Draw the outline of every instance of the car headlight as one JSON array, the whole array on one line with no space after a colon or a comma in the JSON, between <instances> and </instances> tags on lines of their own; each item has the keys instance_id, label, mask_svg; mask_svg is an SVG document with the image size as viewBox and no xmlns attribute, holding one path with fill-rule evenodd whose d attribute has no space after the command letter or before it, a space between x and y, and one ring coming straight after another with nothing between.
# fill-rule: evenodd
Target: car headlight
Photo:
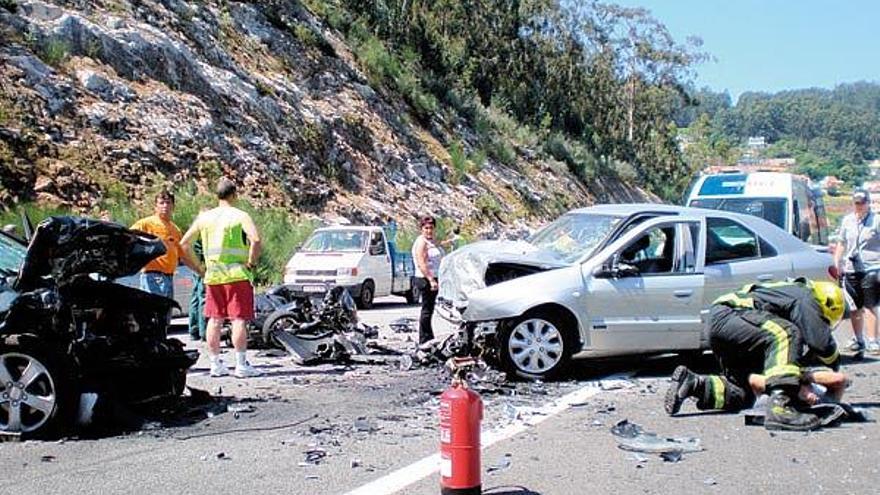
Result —
<instances>
[{"instance_id":1,"label":"car headlight","mask_svg":"<svg viewBox=\"0 0 880 495\"><path fill-rule=\"evenodd\" d=\"M345 268L338 268L336 272L337 276L357 276L358 274L358 268L356 267L349 267Z\"/></svg>"}]
</instances>

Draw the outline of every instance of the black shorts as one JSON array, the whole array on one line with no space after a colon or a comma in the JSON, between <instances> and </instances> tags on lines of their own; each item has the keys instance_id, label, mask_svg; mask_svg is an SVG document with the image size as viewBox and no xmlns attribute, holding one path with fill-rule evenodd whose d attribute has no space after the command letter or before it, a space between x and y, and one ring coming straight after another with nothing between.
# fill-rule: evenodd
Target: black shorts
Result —
<instances>
[{"instance_id":1,"label":"black shorts","mask_svg":"<svg viewBox=\"0 0 880 495\"><path fill-rule=\"evenodd\" d=\"M880 282L878 282L878 271L874 270L869 272L851 273L846 273L844 277L844 288L853 300L858 310L864 307L872 308L880 305Z\"/></svg>"}]
</instances>

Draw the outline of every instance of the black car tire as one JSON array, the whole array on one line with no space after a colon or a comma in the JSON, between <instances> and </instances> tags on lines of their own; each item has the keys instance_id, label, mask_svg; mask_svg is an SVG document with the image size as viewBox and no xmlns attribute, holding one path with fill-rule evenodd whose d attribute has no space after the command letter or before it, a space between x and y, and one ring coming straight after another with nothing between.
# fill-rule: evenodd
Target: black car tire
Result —
<instances>
[{"instance_id":1,"label":"black car tire","mask_svg":"<svg viewBox=\"0 0 880 495\"><path fill-rule=\"evenodd\" d=\"M366 280L361 287L360 294L357 300L357 305L359 309L369 309L373 307L374 291L375 291L374 286L372 280Z\"/></svg>"},{"instance_id":2,"label":"black car tire","mask_svg":"<svg viewBox=\"0 0 880 495\"><path fill-rule=\"evenodd\" d=\"M574 348L573 329L567 327L563 318L546 311L530 313L500 325L497 348L497 359L502 369L510 375L529 380L548 380L558 377L570 363ZM559 347L559 350L551 352L545 350L540 343L534 340L536 358L521 357L518 363L514 357L512 349L520 348L524 352L532 352L523 347L531 332L546 332L548 346Z\"/></svg>"},{"instance_id":3,"label":"black car tire","mask_svg":"<svg viewBox=\"0 0 880 495\"><path fill-rule=\"evenodd\" d=\"M262 336L265 345L282 349L284 348L274 337L274 333L278 331L282 331L286 328L292 327L297 328L303 322L300 315L285 308L281 308L272 312L266 319L262 329Z\"/></svg>"},{"instance_id":4,"label":"black car tire","mask_svg":"<svg viewBox=\"0 0 880 495\"><path fill-rule=\"evenodd\" d=\"M74 370L68 359L32 337L18 335L7 337L4 343L0 343L0 366L13 378L12 387L19 387L15 394L20 412L22 429L19 429L22 439L51 439L65 434L72 425L79 395L77 390ZM4 398L0 410L0 421L5 431L9 422L12 403L12 390L9 383L1 383L0 388L0 397ZM41 411L29 404L36 397L52 397L49 411ZM32 364L39 372L27 383L17 384L14 380L22 378L25 369Z\"/></svg>"}]
</instances>

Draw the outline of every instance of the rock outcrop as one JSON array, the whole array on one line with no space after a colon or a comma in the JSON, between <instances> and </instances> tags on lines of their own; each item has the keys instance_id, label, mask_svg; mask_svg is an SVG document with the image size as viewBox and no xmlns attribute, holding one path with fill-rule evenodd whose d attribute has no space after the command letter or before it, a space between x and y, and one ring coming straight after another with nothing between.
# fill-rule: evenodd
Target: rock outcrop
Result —
<instances>
[{"instance_id":1,"label":"rock outcrop","mask_svg":"<svg viewBox=\"0 0 880 495\"><path fill-rule=\"evenodd\" d=\"M388 215L407 222L422 211L483 224L497 218L535 223L567 209L599 200L646 199L639 189L610 178L589 187L570 174L562 163L537 158L527 149L517 148L516 164L506 166L489 159L480 171L453 180L448 148L453 139L475 147L475 136L462 117L451 123L436 119L424 126L416 123L403 99L388 89L371 86L342 39L295 0L252 2L157 0L49 1L20 0L14 9L0 11L0 205L28 199L53 202L87 210L121 186L130 200L141 201L145 187L157 181L176 183L192 180L204 188L219 174L231 174L244 186L245 194L256 205L281 206L296 212L342 215L357 221Z\"/></svg>"}]
</instances>

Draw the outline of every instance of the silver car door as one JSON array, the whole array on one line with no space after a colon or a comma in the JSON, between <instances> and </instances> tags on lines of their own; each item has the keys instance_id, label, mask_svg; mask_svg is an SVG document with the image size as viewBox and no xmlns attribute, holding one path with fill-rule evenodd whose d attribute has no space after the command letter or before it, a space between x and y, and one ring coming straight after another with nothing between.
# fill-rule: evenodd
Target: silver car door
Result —
<instances>
[{"instance_id":1,"label":"silver car door","mask_svg":"<svg viewBox=\"0 0 880 495\"><path fill-rule=\"evenodd\" d=\"M623 242L613 244L618 247L608 252L596 272L586 279L586 303L587 323L590 327L590 349L607 355L636 353L650 351L699 348L702 328L699 314L703 304L703 289L704 279L695 247L691 237L692 233L700 234L700 219L677 218L673 221L667 218L650 220L627 233ZM609 277L606 268L633 256L633 250L641 247L645 236L650 237L659 231L664 234L664 242L672 242L672 263L666 267L666 257L658 264L651 257L638 259L634 262L640 267L639 274L629 276ZM650 251L655 244L652 240L646 249Z\"/></svg>"},{"instance_id":2,"label":"silver car door","mask_svg":"<svg viewBox=\"0 0 880 495\"><path fill-rule=\"evenodd\" d=\"M784 280L790 273L791 266L789 260L778 255L774 248L744 224L732 219L707 215L705 231L704 270L706 278L705 299L707 305L720 295L737 289L747 284Z\"/></svg>"}]
</instances>

